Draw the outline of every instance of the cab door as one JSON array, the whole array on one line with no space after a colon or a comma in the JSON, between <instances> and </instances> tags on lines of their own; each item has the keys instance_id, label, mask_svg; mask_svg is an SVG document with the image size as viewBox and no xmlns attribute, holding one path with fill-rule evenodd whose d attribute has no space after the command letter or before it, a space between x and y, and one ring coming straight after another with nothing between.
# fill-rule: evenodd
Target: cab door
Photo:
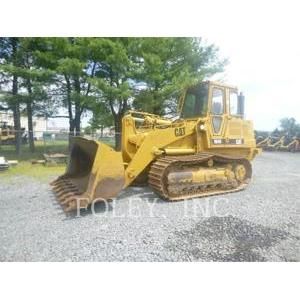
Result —
<instances>
[{"instance_id":1,"label":"cab door","mask_svg":"<svg viewBox=\"0 0 300 300\"><path fill-rule=\"evenodd\" d=\"M228 101L227 106L228 111L226 115L226 132L227 144L230 148L230 146L242 146L244 143L244 132L243 128L247 124L244 124L243 117L244 112L243 111L243 107L239 98L237 90L233 89L227 89L227 97Z\"/></svg>"},{"instance_id":2,"label":"cab door","mask_svg":"<svg viewBox=\"0 0 300 300\"><path fill-rule=\"evenodd\" d=\"M217 145L218 144L222 144L222 140L221 138L224 134L224 116L226 104L225 99L225 89L222 87L216 86L212 86L211 88L210 107L209 116L210 114L211 131L212 139L214 142L213 144Z\"/></svg>"}]
</instances>

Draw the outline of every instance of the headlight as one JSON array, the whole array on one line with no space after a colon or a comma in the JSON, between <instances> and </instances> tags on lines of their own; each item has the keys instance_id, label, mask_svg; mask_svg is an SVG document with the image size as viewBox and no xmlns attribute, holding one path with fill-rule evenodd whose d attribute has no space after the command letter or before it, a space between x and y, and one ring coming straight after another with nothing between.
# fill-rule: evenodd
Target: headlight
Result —
<instances>
[{"instance_id":1,"label":"headlight","mask_svg":"<svg viewBox=\"0 0 300 300\"><path fill-rule=\"evenodd\" d=\"M204 124L200 124L199 127L200 130L205 130L205 125Z\"/></svg>"}]
</instances>

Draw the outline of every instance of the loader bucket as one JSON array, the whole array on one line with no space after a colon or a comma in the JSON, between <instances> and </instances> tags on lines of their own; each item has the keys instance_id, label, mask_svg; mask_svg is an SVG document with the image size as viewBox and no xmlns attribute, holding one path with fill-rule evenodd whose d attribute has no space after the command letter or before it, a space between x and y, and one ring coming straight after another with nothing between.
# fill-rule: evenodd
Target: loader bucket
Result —
<instances>
[{"instance_id":1,"label":"loader bucket","mask_svg":"<svg viewBox=\"0 0 300 300\"><path fill-rule=\"evenodd\" d=\"M69 211L87 207L93 202L106 200L115 197L123 187L124 183L124 167L121 152L117 152L107 145L96 141L87 139L80 137L76 137L72 139L72 144L69 161L66 172L51 183L59 201L63 206L65 211Z\"/></svg>"}]
</instances>

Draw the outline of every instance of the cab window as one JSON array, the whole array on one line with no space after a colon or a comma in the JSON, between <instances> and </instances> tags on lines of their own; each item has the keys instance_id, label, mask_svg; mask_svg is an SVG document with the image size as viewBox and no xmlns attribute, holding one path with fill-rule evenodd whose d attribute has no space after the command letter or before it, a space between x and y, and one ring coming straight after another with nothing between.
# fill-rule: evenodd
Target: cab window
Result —
<instances>
[{"instance_id":1,"label":"cab window","mask_svg":"<svg viewBox=\"0 0 300 300\"><path fill-rule=\"evenodd\" d=\"M215 115L220 115L224 113L224 94L222 89L217 88L213 88L212 95L212 114Z\"/></svg>"},{"instance_id":2,"label":"cab window","mask_svg":"<svg viewBox=\"0 0 300 300\"><path fill-rule=\"evenodd\" d=\"M233 91L230 91L230 97L229 101L230 114L233 115L239 115L239 105L238 96L237 92Z\"/></svg>"},{"instance_id":3,"label":"cab window","mask_svg":"<svg viewBox=\"0 0 300 300\"><path fill-rule=\"evenodd\" d=\"M182 110L181 117L184 118L191 118L198 117L206 115L207 110L208 88L206 84L204 84L188 89L186 93Z\"/></svg>"}]
</instances>

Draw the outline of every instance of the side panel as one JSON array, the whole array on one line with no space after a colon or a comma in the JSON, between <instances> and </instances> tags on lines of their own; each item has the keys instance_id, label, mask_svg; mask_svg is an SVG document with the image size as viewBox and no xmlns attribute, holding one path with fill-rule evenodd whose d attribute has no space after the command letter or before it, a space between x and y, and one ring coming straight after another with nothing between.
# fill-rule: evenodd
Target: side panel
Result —
<instances>
[{"instance_id":1,"label":"side panel","mask_svg":"<svg viewBox=\"0 0 300 300\"><path fill-rule=\"evenodd\" d=\"M195 147L195 143L190 144L193 138L192 136L195 132L195 122L185 122L184 126L171 126L167 128L163 129L156 129L147 133L137 151L128 165L125 171L125 186L130 185L134 180L157 156L156 152L168 146L169 147L179 148L188 144L191 146Z\"/></svg>"}]
</instances>

